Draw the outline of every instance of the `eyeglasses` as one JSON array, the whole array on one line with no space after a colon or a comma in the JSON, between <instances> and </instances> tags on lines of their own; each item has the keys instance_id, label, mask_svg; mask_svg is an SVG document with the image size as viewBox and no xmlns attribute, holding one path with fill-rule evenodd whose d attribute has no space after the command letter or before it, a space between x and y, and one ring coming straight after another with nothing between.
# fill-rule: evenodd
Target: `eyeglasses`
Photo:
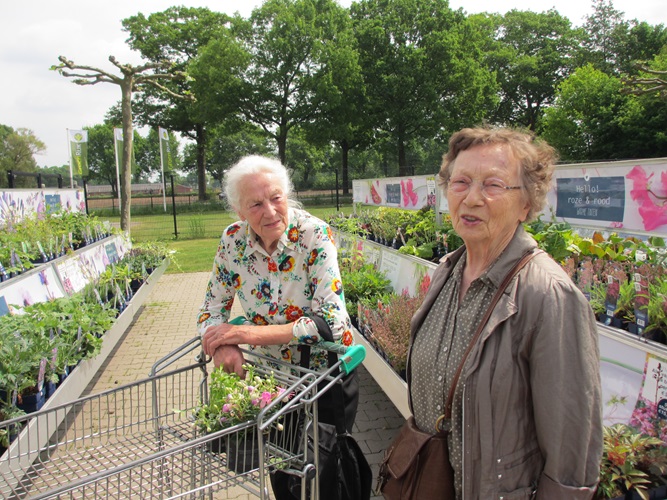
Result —
<instances>
[{"instance_id":1,"label":"eyeglasses","mask_svg":"<svg viewBox=\"0 0 667 500\"><path fill-rule=\"evenodd\" d=\"M484 196L489 199L500 197L508 191L522 189L522 186L508 186L503 181L496 179L487 179L481 183L481 191ZM447 188L450 192L460 195L468 193L475 182L469 179L463 178L454 178L449 180Z\"/></svg>"}]
</instances>

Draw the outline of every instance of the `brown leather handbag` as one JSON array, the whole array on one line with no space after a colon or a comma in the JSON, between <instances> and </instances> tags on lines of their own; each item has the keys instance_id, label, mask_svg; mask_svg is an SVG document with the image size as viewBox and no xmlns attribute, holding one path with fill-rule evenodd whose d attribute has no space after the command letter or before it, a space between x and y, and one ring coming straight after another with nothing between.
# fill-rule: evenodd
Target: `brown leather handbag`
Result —
<instances>
[{"instance_id":1,"label":"brown leather handbag","mask_svg":"<svg viewBox=\"0 0 667 500\"><path fill-rule=\"evenodd\" d=\"M466 351L455 373L446 402L444 414L438 419L435 426L436 434L421 431L416 425L412 416L408 419L391 445L387 450L378 475L378 489L387 500L455 500L454 472L449 459L448 442L448 432L442 429L442 423L451 420L451 410L454 393L466 359L476 343L495 306L512 279L538 251L534 251L525 255L511 270L498 288Z\"/></svg>"}]
</instances>

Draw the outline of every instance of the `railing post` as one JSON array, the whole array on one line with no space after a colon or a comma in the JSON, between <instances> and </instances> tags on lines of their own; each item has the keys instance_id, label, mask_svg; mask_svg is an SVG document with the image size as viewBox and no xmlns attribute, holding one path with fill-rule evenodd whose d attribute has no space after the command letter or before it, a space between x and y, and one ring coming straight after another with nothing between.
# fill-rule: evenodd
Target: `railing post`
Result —
<instances>
[{"instance_id":1,"label":"railing post","mask_svg":"<svg viewBox=\"0 0 667 500\"><path fill-rule=\"evenodd\" d=\"M12 169L7 171L8 181L8 185L10 189L13 189L14 187L14 177Z\"/></svg>"},{"instance_id":2,"label":"railing post","mask_svg":"<svg viewBox=\"0 0 667 500\"><path fill-rule=\"evenodd\" d=\"M87 186L86 178L84 177L82 177L83 188L84 192L85 205L86 209L86 214L89 215L88 199Z\"/></svg>"},{"instance_id":3,"label":"railing post","mask_svg":"<svg viewBox=\"0 0 667 500\"><path fill-rule=\"evenodd\" d=\"M170 174L172 201L173 215L174 227L174 231L175 239L179 238L178 237L177 225L176 204L175 200L174 179L173 174Z\"/></svg>"}]
</instances>

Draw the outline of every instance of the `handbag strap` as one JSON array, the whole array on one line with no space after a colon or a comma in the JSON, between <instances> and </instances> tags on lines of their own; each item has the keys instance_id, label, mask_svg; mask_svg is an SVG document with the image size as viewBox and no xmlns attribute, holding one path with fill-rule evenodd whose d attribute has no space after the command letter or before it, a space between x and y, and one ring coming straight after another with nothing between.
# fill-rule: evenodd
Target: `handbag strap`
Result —
<instances>
[{"instance_id":1,"label":"handbag strap","mask_svg":"<svg viewBox=\"0 0 667 500\"><path fill-rule=\"evenodd\" d=\"M341 383L335 383L329 390L331 391L334 404L334 416L337 435L340 436L347 434L347 429L345 419L345 405L343 389ZM333 334L330 328L324 319L319 316L311 316L310 318L314 321L318 328L319 333L323 339L332 342L334 341ZM300 367L310 369L310 355L311 349L309 345L302 344L299 346L301 355L300 360ZM336 352L328 351L328 365L330 369L339 361ZM330 374L336 377L340 372L338 367Z\"/></svg>"},{"instance_id":2,"label":"handbag strap","mask_svg":"<svg viewBox=\"0 0 667 500\"><path fill-rule=\"evenodd\" d=\"M542 250L534 250L523 256L507 274L496 291L491 301L470 342L454 375L445 406L445 412L440 416L436 422L436 431L440 431L439 425L442 419L448 420L451 418L452 404L457 384L468 356L477 342L497 303L510 282L523 267L536 255Z\"/></svg>"}]
</instances>

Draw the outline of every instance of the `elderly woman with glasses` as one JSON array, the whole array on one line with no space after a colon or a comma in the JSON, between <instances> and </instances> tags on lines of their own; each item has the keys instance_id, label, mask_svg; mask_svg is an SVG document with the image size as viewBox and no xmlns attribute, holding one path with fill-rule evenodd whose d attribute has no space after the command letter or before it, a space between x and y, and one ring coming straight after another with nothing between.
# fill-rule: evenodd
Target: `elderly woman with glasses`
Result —
<instances>
[{"instance_id":1,"label":"elderly woman with glasses","mask_svg":"<svg viewBox=\"0 0 667 500\"><path fill-rule=\"evenodd\" d=\"M465 128L452 136L437 179L447 198L453 226L465 245L442 258L423 304L412 319L408 372L409 396L416 426L422 431L433 433L448 429L449 460L453 470L457 500L511 499L571 500L592 498L597 485L602 447L601 393L596 319L586 299L556 262L543 252L536 250L536 241L524 230L523 223L534 219L544 207L556 160L554 149L529 134L505 128ZM534 256L508 284L475 341L472 337L507 272L527 254L535 252ZM444 408L450 389L453 393L450 419L443 419ZM459 377L454 376L465 357Z\"/></svg>"}]
</instances>

